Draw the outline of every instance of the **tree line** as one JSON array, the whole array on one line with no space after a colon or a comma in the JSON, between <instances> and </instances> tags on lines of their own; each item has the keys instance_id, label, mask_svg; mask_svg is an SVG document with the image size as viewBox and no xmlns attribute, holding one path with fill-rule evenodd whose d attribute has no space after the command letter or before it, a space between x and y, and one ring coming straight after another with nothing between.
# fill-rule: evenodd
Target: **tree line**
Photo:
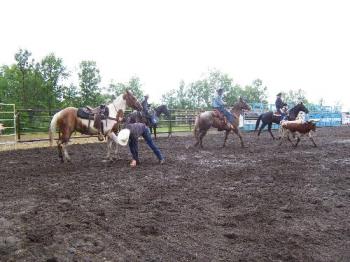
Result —
<instances>
[{"instance_id":1,"label":"tree line","mask_svg":"<svg viewBox=\"0 0 350 262\"><path fill-rule=\"evenodd\" d=\"M101 87L101 77L100 72L95 61L80 61L78 76L79 81L78 86L68 82L71 73L64 64L63 59L58 57L53 53L48 54L40 62L34 59L30 51L20 48L14 56L15 63L11 65L1 65L0 70L0 103L15 103L17 108L45 109L51 111L69 106L79 107L88 105L95 106L112 101L115 97L127 89L131 90L138 99L142 99L144 94L140 79L134 75L126 84L113 81L106 87ZM249 103L267 103L267 88L260 79L255 79L250 85L242 86L234 83L233 79L229 75L218 70L211 70L200 79L187 84L182 80L176 89L169 91L162 95L161 103L167 104L169 108L180 109L210 108L212 97L218 87L223 87L225 91L225 99L228 105L232 105L241 97L245 98ZM284 99L289 103L295 103L299 101L308 102L304 90L290 90L284 94Z\"/></svg>"}]
</instances>

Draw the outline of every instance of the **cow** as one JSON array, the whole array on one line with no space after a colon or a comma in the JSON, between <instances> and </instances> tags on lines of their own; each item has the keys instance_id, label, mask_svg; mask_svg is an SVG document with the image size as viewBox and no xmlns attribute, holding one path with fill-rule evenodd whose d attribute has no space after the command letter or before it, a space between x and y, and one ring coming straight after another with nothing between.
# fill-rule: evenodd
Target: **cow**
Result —
<instances>
[{"instance_id":1,"label":"cow","mask_svg":"<svg viewBox=\"0 0 350 262\"><path fill-rule=\"evenodd\" d=\"M294 147L298 147L297 146L300 141L300 137L303 135L308 135L309 138L312 142L315 147L317 147L317 146L311 134L311 132L316 132L316 123L314 120L306 121L300 120L296 120L294 121L282 121L279 129L281 137L280 136L280 141L279 145L281 145L284 139L287 139ZM290 134L295 138L297 139L296 144L295 143L294 145L289 136Z\"/></svg>"}]
</instances>

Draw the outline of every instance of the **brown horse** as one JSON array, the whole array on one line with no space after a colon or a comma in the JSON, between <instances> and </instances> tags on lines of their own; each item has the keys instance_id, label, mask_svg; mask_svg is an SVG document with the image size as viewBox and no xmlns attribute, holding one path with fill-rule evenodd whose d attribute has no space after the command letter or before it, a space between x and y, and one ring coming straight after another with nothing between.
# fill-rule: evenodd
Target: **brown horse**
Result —
<instances>
[{"instance_id":1,"label":"brown horse","mask_svg":"<svg viewBox=\"0 0 350 262\"><path fill-rule=\"evenodd\" d=\"M56 113L53 117L51 121L49 132L50 144L53 145L54 133L57 126L59 133L58 143L57 141L59 156L62 162L71 160L67 151L67 146L72 133L75 131L88 135L96 135L102 132L94 127L94 120L89 120L78 117L78 109L74 107L68 107ZM111 104L107 105L110 117L101 120L102 131L103 135L107 138L107 156L109 159L113 141L117 144L116 135L113 133L127 106L137 110L143 109L140 103L130 91L126 91L125 93L117 97Z\"/></svg>"},{"instance_id":2,"label":"brown horse","mask_svg":"<svg viewBox=\"0 0 350 262\"><path fill-rule=\"evenodd\" d=\"M203 149L202 140L206 134L210 127L219 128L219 132L225 130L226 133L225 136L223 147L225 147L228 135L232 131L237 134L240 139L242 148L244 144L241 133L239 129L239 120L242 110L251 110L250 106L241 98L240 98L238 102L233 105L231 112L234 117L233 125L232 123L233 128L228 127L228 125L223 125L221 121L216 117L214 111L206 111L201 113L196 117L194 131L194 135L196 139L195 147L199 144Z\"/></svg>"}]
</instances>

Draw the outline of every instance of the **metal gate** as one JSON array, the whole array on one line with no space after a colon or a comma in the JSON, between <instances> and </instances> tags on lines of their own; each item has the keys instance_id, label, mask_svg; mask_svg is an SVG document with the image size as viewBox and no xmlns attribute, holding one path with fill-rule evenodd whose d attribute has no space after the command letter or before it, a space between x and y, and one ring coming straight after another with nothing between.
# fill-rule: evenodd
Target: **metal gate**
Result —
<instances>
[{"instance_id":1,"label":"metal gate","mask_svg":"<svg viewBox=\"0 0 350 262\"><path fill-rule=\"evenodd\" d=\"M11 144L15 144L16 142L16 113L15 104L6 104L0 103L0 122L2 127L0 131L0 145Z\"/></svg>"}]
</instances>

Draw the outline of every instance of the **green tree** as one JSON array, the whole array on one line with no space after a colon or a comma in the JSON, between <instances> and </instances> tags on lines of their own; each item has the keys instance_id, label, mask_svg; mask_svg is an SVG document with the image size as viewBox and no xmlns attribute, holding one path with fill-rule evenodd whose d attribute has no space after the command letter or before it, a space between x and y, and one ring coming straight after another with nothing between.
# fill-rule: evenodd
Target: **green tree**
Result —
<instances>
[{"instance_id":1,"label":"green tree","mask_svg":"<svg viewBox=\"0 0 350 262\"><path fill-rule=\"evenodd\" d=\"M18 86L20 85L20 82L17 76L18 76L18 72L17 67L16 65L12 65L11 67L5 65L1 67L0 74L0 102L7 103L17 103L19 99L19 90Z\"/></svg>"},{"instance_id":2,"label":"green tree","mask_svg":"<svg viewBox=\"0 0 350 262\"><path fill-rule=\"evenodd\" d=\"M219 87L224 88L226 94L232 90L233 86L233 79L228 76L228 74L223 73L218 70L211 70L205 78L201 79L189 84L187 91L187 96L189 100L191 107L196 108L210 108L212 104L212 99L216 91ZM232 101L227 101L228 105L229 104L234 102ZM229 99L232 97L225 97Z\"/></svg>"},{"instance_id":3,"label":"green tree","mask_svg":"<svg viewBox=\"0 0 350 262\"><path fill-rule=\"evenodd\" d=\"M69 75L66 68L63 64L63 60L60 58L58 58L52 53L43 58L40 65L40 72L42 77L44 81L44 85L45 95L47 101L46 104L49 111L51 112L52 109L58 107L59 103L62 102L65 90L64 91L65 87L59 81L66 79Z\"/></svg>"},{"instance_id":4,"label":"green tree","mask_svg":"<svg viewBox=\"0 0 350 262\"><path fill-rule=\"evenodd\" d=\"M114 98L125 92L127 90L131 91L135 96L138 100L142 100L144 95L144 91L142 90L142 86L139 78L135 76L134 76L130 78L130 80L126 83L119 83L121 82L115 83L111 82L108 88L108 92L112 94L113 98Z\"/></svg>"},{"instance_id":5,"label":"green tree","mask_svg":"<svg viewBox=\"0 0 350 262\"><path fill-rule=\"evenodd\" d=\"M101 89L98 87L101 81L100 72L96 65L96 61L82 61L80 64L80 71L78 75L79 76L80 96L81 98L80 105L85 105L96 106L102 102Z\"/></svg>"},{"instance_id":6,"label":"green tree","mask_svg":"<svg viewBox=\"0 0 350 262\"><path fill-rule=\"evenodd\" d=\"M62 106L64 107L75 106L80 106L81 104L79 95L79 91L77 87L75 85L71 84L67 87L64 87L63 96Z\"/></svg>"},{"instance_id":7,"label":"green tree","mask_svg":"<svg viewBox=\"0 0 350 262\"><path fill-rule=\"evenodd\" d=\"M32 90L29 90L27 80L28 82L28 75L30 72L32 68L34 61L30 62L29 59L32 54L27 50L20 49L15 55L15 59L17 63L17 69L18 75L17 80L19 84L16 89L18 90L18 94L21 101L21 104L25 107L29 107L30 105L29 98L30 92Z\"/></svg>"},{"instance_id":8,"label":"green tree","mask_svg":"<svg viewBox=\"0 0 350 262\"><path fill-rule=\"evenodd\" d=\"M169 108L174 109L184 108L186 107L181 107L178 101L179 96L178 98L177 91L179 90L173 89L169 91L162 95L161 102L167 105L168 107Z\"/></svg>"},{"instance_id":9,"label":"green tree","mask_svg":"<svg viewBox=\"0 0 350 262\"><path fill-rule=\"evenodd\" d=\"M306 97L306 93L304 90L300 89L296 90L290 90L286 93L282 93L282 97L284 97L284 101L288 104L291 105L295 105L299 103L300 102L304 102L302 103L307 104L309 103Z\"/></svg>"},{"instance_id":10,"label":"green tree","mask_svg":"<svg viewBox=\"0 0 350 262\"><path fill-rule=\"evenodd\" d=\"M241 97L243 94L243 90L240 85L236 84L237 85L232 85L225 88L225 100L227 104L232 106L234 104L238 101L239 97Z\"/></svg>"},{"instance_id":11,"label":"green tree","mask_svg":"<svg viewBox=\"0 0 350 262\"><path fill-rule=\"evenodd\" d=\"M262 103L267 104L267 87L265 86L263 86L263 84L262 80L258 79L257 79L252 82L252 85L247 85L242 91L241 96L251 103Z\"/></svg>"},{"instance_id":12,"label":"green tree","mask_svg":"<svg viewBox=\"0 0 350 262\"><path fill-rule=\"evenodd\" d=\"M254 80L252 84L243 88L237 84L234 84L233 80L229 75L217 70L211 70L204 78L193 82L187 85L182 81L177 89L168 92L162 96L162 102L167 104L172 108L211 108L212 104L212 99L216 91L219 87L224 89L224 99L229 107L238 101L239 97L244 97L249 102L260 102L267 103L267 87L263 85L261 80L259 79Z\"/></svg>"}]
</instances>

